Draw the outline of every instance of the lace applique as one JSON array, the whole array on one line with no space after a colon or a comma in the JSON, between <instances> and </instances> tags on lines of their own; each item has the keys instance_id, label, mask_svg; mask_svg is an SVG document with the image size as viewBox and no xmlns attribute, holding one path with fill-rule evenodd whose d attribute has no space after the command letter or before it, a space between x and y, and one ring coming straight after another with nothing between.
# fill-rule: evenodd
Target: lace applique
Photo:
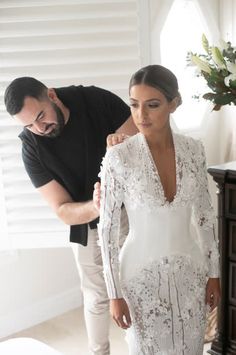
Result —
<instances>
[{"instance_id":1,"label":"lace applique","mask_svg":"<svg viewBox=\"0 0 236 355\"><path fill-rule=\"evenodd\" d=\"M177 355L202 354L203 349L205 320L206 315L205 294L206 281L203 270L200 266L192 267L192 262L190 258L185 256L174 256L170 257L165 257L161 260L147 264L145 268L139 271L138 276L131 279L126 283L122 283L122 288L124 296L127 301L131 314L133 326L128 330L127 335L128 341L132 339L132 346L135 350L131 354L140 355L162 354L169 355Z\"/></svg>"}]
</instances>

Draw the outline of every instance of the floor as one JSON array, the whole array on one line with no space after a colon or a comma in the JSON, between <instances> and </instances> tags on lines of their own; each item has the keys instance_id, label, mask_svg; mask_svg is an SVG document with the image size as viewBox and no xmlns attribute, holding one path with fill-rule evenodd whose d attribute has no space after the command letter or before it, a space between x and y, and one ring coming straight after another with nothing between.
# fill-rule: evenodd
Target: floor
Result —
<instances>
[{"instance_id":1,"label":"floor","mask_svg":"<svg viewBox=\"0 0 236 355\"><path fill-rule=\"evenodd\" d=\"M87 340L83 316L83 312L82 308L78 308L38 325L13 335L13 336L7 338L20 337L30 337L43 342L62 353L64 355L89 355L87 348ZM128 351L127 346L124 340L124 332L120 329L112 322L111 325L111 355L128 355ZM209 348L211 344L206 344L204 348L204 354L208 354L206 352Z\"/></svg>"}]
</instances>

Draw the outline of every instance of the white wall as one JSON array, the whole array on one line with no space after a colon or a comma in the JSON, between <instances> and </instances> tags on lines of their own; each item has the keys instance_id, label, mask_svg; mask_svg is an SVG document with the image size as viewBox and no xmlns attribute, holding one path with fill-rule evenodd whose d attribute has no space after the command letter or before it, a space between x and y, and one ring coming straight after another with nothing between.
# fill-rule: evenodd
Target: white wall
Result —
<instances>
[{"instance_id":1,"label":"white wall","mask_svg":"<svg viewBox=\"0 0 236 355\"><path fill-rule=\"evenodd\" d=\"M41 322L79 306L83 303L82 302L79 277L71 248L59 248L55 249L37 249L19 250L12 253L12 255L0 252L0 278L1 282L0 303L0 337L4 337Z\"/></svg>"}]
</instances>

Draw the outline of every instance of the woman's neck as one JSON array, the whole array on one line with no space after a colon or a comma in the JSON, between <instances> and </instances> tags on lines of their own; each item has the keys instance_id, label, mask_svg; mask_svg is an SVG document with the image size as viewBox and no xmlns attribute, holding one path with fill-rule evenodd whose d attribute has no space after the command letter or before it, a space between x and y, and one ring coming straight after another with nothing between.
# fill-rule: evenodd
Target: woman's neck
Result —
<instances>
[{"instance_id":1,"label":"woman's neck","mask_svg":"<svg viewBox=\"0 0 236 355\"><path fill-rule=\"evenodd\" d=\"M163 131L145 137L150 149L153 150L164 151L168 149L173 148L173 140L172 131L170 127L168 129L164 129Z\"/></svg>"}]
</instances>

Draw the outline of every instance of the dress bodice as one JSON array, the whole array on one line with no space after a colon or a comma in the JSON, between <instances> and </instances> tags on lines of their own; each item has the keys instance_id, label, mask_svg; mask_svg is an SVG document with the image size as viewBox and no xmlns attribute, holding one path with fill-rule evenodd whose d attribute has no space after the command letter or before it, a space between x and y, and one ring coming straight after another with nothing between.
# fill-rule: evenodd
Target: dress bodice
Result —
<instances>
[{"instance_id":1,"label":"dress bodice","mask_svg":"<svg viewBox=\"0 0 236 355\"><path fill-rule=\"evenodd\" d=\"M150 212L131 210L127 210L129 221L129 233L123 246L120 251L119 259L120 263L120 276L122 280L127 280L133 276L141 266L159 259L160 260L168 256L180 255L191 256L192 260L197 264L203 257L202 253L194 235L194 230L191 229L191 208L187 205L176 209L164 209L160 207Z\"/></svg>"},{"instance_id":2,"label":"dress bodice","mask_svg":"<svg viewBox=\"0 0 236 355\"><path fill-rule=\"evenodd\" d=\"M218 275L218 252L216 238L214 231L214 215L207 186L207 177L204 150L201 143L189 137L173 134L176 166L176 194L172 203L166 200L160 178L144 135L139 133L122 143L109 149L103 162L101 173L101 196L100 222L98 227L104 261L105 277L110 289L109 296L113 298L121 295L119 288L120 270L121 275L125 275L125 268L133 269L137 259L144 266L146 261L151 258L164 257L174 254L187 254L193 259L203 261L210 276ZM125 205L129 217L130 231L120 254L118 241L121 204ZM193 234L193 221L198 232Z\"/></svg>"}]
</instances>

